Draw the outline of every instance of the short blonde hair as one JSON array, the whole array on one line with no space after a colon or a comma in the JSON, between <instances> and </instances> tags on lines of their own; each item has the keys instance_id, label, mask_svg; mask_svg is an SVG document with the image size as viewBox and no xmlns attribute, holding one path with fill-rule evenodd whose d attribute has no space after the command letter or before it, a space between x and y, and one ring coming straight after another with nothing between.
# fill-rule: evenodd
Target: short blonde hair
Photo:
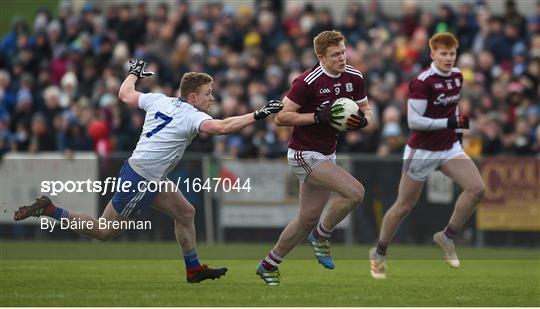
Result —
<instances>
[{"instance_id":1,"label":"short blonde hair","mask_svg":"<svg viewBox=\"0 0 540 309\"><path fill-rule=\"evenodd\" d=\"M331 31L324 31L320 33L314 38L313 42L314 50L316 55L325 55L326 49L331 46L335 46L345 40L345 38L342 33L338 31L333 30Z\"/></svg>"},{"instance_id":2,"label":"short blonde hair","mask_svg":"<svg viewBox=\"0 0 540 309\"><path fill-rule=\"evenodd\" d=\"M191 93L198 93L201 86L213 82L213 78L209 75L205 73L193 72L189 72L184 74L181 80L180 85L180 97L184 99Z\"/></svg>"},{"instance_id":3,"label":"short blonde hair","mask_svg":"<svg viewBox=\"0 0 540 309\"><path fill-rule=\"evenodd\" d=\"M459 43L457 39L452 33L446 32L443 32L433 35L429 41L429 46L432 51L436 50L436 49L441 47L448 48L456 48L456 50L459 46Z\"/></svg>"}]
</instances>

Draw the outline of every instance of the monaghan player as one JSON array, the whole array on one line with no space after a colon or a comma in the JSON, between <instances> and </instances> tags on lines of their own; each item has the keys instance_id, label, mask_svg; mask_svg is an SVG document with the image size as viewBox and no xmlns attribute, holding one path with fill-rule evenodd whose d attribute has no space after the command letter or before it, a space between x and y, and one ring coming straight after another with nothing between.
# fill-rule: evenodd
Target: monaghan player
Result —
<instances>
[{"instance_id":1,"label":"monaghan player","mask_svg":"<svg viewBox=\"0 0 540 309\"><path fill-rule=\"evenodd\" d=\"M127 189L116 192L101 216L100 220L123 222L139 218L150 206L171 216L175 222L175 236L182 249L186 267L187 282L194 283L209 279L215 279L225 275L227 268L214 269L200 264L195 247L196 242L194 221L195 209L184 197L171 181L167 181L159 191L139 190L150 182L158 182L166 179L167 174L177 165L187 147L199 132L210 134L230 134L282 110L282 102L272 101L253 113L222 119L213 119L207 113L214 101L212 93L212 77L204 73L189 72L183 76L180 85L180 98L170 97L163 94L155 93L144 94L135 90L136 80L155 74L144 70L146 63L141 60L130 60L129 74L120 87L119 98L125 103L145 110L146 114L142 133L133 154L122 166L118 182L130 184ZM92 228L75 229L79 234L106 241L121 233L123 229L100 229L98 221L90 215L75 212L55 206L48 197L43 196L31 205L20 207L15 213L14 219L18 221L32 216L37 217L43 215L59 220L66 217L70 220L89 221L95 222Z\"/></svg>"}]
</instances>

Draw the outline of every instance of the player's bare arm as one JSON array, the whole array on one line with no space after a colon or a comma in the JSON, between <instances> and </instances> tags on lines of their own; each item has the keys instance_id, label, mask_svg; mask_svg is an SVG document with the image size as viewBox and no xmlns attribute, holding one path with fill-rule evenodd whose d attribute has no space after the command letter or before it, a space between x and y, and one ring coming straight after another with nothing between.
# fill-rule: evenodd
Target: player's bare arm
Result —
<instances>
[{"instance_id":1,"label":"player's bare arm","mask_svg":"<svg viewBox=\"0 0 540 309\"><path fill-rule=\"evenodd\" d=\"M278 126L302 126L322 123L323 124L329 124L333 118L340 115L332 112L332 105L330 101L324 103L313 113L299 113L298 111L301 106L295 103L286 96L284 99L284 109L276 115L275 121ZM354 122L353 127L359 121L360 115L351 120ZM364 126L358 126L354 130Z\"/></svg>"},{"instance_id":2,"label":"player's bare arm","mask_svg":"<svg viewBox=\"0 0 540 309\"><path fill-rule=\"evenodd\" d=\"M280 101L272 100L265 106L255 112L239 116L230 117L222 120L216 119L207 120L203 121L199 129L201 132L216 135L228 134L239 131L245 127L254 123L258 120L264 119L271 114L279 112L283 108L283 104Z\"/></svg>"},{"instance_id":3,"label":"player's bare arm","mask_svg":"<svg viewBox=\"0 0 540 309\"><path fill-rule=\"evenodd\" d=\"M240 130L247 126L252 124L256 121L252 114L244 114L246 115L230 117L222 120L220 119L215 119L207 120L203 121L201 125L199 130L204 133L216 135L222 135L232 133Z\"/></svg>"},{"instance_id":4,"label":"player's bare arm","mask_svg":"<svg viewBox=\"0 0 540 309\"><path fill-rule=\"evenodd\" d=\"M298 111L301 106L297 104L287 97L285 97L283 101L283 109L278 113L276 115L274 119L275 123L279 126L299 126L310 125L316 123L314 113L299 113Z\"/></svg>"},{"instance_id":5,"label":"player's bare arm","mask_svg":"<svg viewBox=\"0 0 540 309\"><path fill-rule=\"evenodd\" d=\"M123 82L119 90L118 96L120 100L129 105L133 107L138 107L139 98L142 93L135 90L135 85L137 78L135 75L129 74Z\"/></svg>"},{"instance_id":6,"label":"player's bare arm","mask_svg":"<svg viewBox=\"0 0 540 309\"><path fill-rule=\"evenodd\" d=\"M369 103L368 99L358 103L359 109L364 115L367 121L367 123L372 123L373 119L373 112L369 104Z\"/></svg>"}]
</instances>

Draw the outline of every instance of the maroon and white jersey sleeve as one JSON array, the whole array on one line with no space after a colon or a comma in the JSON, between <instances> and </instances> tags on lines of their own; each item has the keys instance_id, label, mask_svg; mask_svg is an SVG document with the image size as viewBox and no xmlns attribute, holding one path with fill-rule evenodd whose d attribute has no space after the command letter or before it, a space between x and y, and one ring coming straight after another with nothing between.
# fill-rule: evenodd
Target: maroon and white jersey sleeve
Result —
<instances>
[{"instance_id":1,"label":"maroon and white jersey sleeve","mask_svg":"<svg viewBox=\"0 0 540 309\"><path fill-rule=\"evenodd\" d=\"M428 101L431 90L429 83L418 79L412 81L409 89L410 93L407 105L407 119L409 128L413 130L428 131L438 130L447 128L447 118L439 119L424 117L428 105Z\"/></svg>"},{"instance_id":2,"label":"maroon and white jersey sleeve","mask_svg":"<svg viewBox=\"0 0 540 309\"><path fill-rule=\"evenodd\" d=\"M358 103L366 102L368 99L367 92L365 86L363 77L359 71L355 71L358 73L352 73L350 74L354 74L355 88L358 90L354 92L353 97L352 99ZM351 69L352 70L347 72L356 72ZM349 70L349 66L347 66L347 70Z\"/></svg>"}]
</instances>

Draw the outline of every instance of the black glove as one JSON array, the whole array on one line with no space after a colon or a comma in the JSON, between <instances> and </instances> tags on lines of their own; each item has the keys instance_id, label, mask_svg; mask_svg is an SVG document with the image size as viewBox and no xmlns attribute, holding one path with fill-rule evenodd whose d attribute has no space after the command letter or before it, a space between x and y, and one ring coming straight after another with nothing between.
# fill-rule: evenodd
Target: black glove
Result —
<instances>
[{"instance_id":1,"label":"black glove","mask_svg":"<svg viewBox=\"0 0 540 309\"><path fill-rule=\"evenodd\" d=\"M354 114L350 116L347 120L346 125L347 130L357 130L366 127L368 123L367 119L362 111L358 110L358 115Z\"/></svg>"},{"instance_id":2,"label":"black glove","mask_svg":"<svg viewBox=\"0 0 540 309\"><path fill-rule=\"evenodd\" d=\"M332 104L330 104L330 101L327 101L323 103L315 110L314 115L315 123L318 124L322 123L323 124L327 124L331 122L333 109L332 108ZM333 108L335 109L339 109L339 105ZM343 110L342 106L340 110Z\"/></svg>"},{"instance_id":3,"label":"black glove","mask_svg":"<svg viewBox=\"0 0 540 309\"><path fill-rule=\"evenodd\" d=\"M463 146L463 133L461 132L457 133L459 132L456 132L456 137L460 144Z\"/></svg>"},{"instance_id":4,"label":"black glove","mask_svg":"<svg viewBox=\"0 0 540 309\"><path fill-rule=\"evenodd\" d=\"M447 126L449 128L455 129L458 128L469 129L469 118L464 116L450 116L452 117L448 117L448 121Z\"/></svg>"},{"instance_id":5,"label":"black glove","mask_svg":"<svg viewBox=\"0 0 540 309\"><path fill-rule=\"evenodd\" d=\"M258 110L254 112L254 118L257 120L263 119L273 113L277 113L282 110L283 106L282 102L278 100L270 100L268 104Z\"/></svg>"},{"instance_id":6,"label":"black glove","mask_svg":"<svg viewBox=\"0 0 540 309\"><path fill-rule=\"evenodd\" d=\"M151 76L155 74L154 72L146 72L144 69L147 63L142 60L135 59L131 59L130 61L129 59L129 74L133 74L134 75L138 77L136 78L143 78Z\"/></svg>"}]
</instances>

